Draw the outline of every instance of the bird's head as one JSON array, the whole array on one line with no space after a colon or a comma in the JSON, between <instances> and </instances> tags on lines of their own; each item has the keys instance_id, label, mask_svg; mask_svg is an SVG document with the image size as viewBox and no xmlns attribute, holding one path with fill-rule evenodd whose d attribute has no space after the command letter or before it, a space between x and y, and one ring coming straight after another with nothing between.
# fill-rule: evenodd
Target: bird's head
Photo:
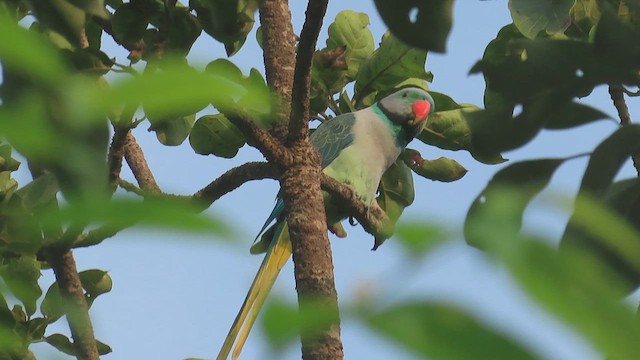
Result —
<instances>
[{"instance_id":1,"label":"bird's head","mask_svg":"<svg viewBox=\"0 0 640 360\"><path fill-rule=\"evenodd\" d=\"M407 137L407 143L417 136L424 128L429 114L434 111L435 107L434 101L430 94L424 90L419 88L405 88L385 97L378 102L378 106L383 113L394 123L401 126L404 130Z\"/></svg>"}]
</instances>

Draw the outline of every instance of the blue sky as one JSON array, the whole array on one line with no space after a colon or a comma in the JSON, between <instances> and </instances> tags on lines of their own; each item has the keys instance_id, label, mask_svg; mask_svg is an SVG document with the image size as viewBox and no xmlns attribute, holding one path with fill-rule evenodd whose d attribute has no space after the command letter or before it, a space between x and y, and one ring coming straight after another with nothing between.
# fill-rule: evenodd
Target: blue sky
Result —
<instances>
[{"instance_id":1,"label":"blue sky","mask_svg":"<svg viewBox=\"0 0 640 360\"><path fill-rule=\"evenodd\" d=\"M75 251L79 269L97 268L108 270L114 281L113 291L97 300L91 311L97 337L113 347L114 351L104 359L182 359L190 357L214 358L231 324L261 261L261 256L249 255L248 248L270 210L277 190L277 182L269 180L248 184L220 200L206 213L226 220L237 229L237 239L219 239L207 236L140 229L128 230L98 246ZM468 206L499 167L479 164L466 153L453 153L414 143L426 158L453 157L470 170L459 182L443 184L416 177L416 202L404 213L403 219L445 224L455 232L455 239L418 264L408 264L405 251L391 239L375 252L370 251L373 239L357 227L348 227L349 237L345 239L332 238L337 288L341 304L368 297L384 303L419 297L451 302L469 310L495 327L515 337L547 359L598 359L602 357L566 327L546 315L522 295L504 270L489 263L482 253L466 245L459 234ZM482 56L484 48L502 26L511 22L506 0L488 1L456 1L454 25L446 54L429 54L426 67L436 75L431 89L451 95L456 101L482 105L484 82L480 75L468 75L469 68ZM254 148L244 147L236 159L229 160L195 155L187 142L176 148L168 148L159 144L144 122L135 132L160 185L167 192L186 194L194 192L231 167L249 160L262 160ZM510 160L572 155L589 151L616 128L612 122L603 121L569 131L546 131L524 148L505 154ZM346 359L410 359L410 355L365 330L361 325L347 319L341 325ZM550 211L543 197L526 214L525 229L558 240L568 215L566 211ZM378 42L385 28L370 1L346 2L333 1L330 5L318 46L323 48L327 28L339 11L347 8L368 13L374 38ZM554 177L550 193L575 194L587 159L577 159L561 167ZM192 63L202 65L225 54L223 46L205 35L195 45L190 55ZM261 53L251 32L244 48L231 59L246 72L253 66L263 71ZM257 328L250 337L243 353L243 359L274 358ZM273 290L273 295L295 301L292 264L287 264ZM586 101L612 115L616 115L605 88L599 88ZM304 19L303 1L291 1L295 30L298 34ZM300 359L299 342L276 358ZM55 358L44 343L33 347L44 358ZM106 50L123 64L127 54L120 49ZM41 282L47 286L52 282L52 275L47 273ZM65 322L55 331L69 334ZM634 175L630 165L623 170L626 177ZM632 115L640 110L630 103ZM123 175L133 180L127 169Z\"/></svg>"}]
</instances>

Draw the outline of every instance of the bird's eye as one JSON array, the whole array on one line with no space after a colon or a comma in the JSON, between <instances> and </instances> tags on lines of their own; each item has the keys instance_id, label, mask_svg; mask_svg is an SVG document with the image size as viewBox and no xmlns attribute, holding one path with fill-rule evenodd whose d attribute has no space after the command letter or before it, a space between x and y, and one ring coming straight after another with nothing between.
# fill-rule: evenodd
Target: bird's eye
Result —
<instances>
[{"instance_id":1,"label":"bird's eye","mask_svg":"<svg viewBox=\"0 0 640 360\"><path fill-rule=\"evenodd\" d=\"M409 95L405 92L406 93L403 93L402 97L405 98Z\"/></svg>"}]
</instances>

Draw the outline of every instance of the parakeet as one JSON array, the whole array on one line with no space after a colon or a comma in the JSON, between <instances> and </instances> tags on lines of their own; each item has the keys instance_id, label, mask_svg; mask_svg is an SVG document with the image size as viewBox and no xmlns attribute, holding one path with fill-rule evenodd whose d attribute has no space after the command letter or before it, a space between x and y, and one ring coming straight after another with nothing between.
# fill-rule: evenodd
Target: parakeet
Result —
<instances>
[{"instance_id":1,"label":"parakeet","mask_svg":"<svg viewBox=\"0 0 640 360\"><path fill-rule=\"evenodd\" d=\"M389 95L367 108L351 113L342 114L323 123L312 133L309 139L320 155L323 172L329 176L352 187L359 198L369 206L375 200L376 192L383 174L392 165L409 142L420 133L426 124L428 115L435 109L433 98L425 91L418 88L404 88ZM281 269L291 256L291 244L284 214L284 200L278 199L274 208L262 228L251 249L252 253L267 252L250 288L243 304L230 330L216 360L226 360L234 343L236 343L231 359L237 359L257 316ZM327 225L335 224L349 215L332 204L329 194L325 193L324 198L327 216ZM269 226L275 219L275 225Z\"/></svg>"}]
</instances>

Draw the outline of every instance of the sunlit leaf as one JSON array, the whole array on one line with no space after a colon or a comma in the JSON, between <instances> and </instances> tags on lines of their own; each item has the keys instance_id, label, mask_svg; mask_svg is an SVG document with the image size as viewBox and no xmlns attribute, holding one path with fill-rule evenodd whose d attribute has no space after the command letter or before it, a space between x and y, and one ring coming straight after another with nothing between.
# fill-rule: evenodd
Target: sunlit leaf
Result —
<instances>
[{"instance_id":1,"label":"sunlit leaf","mask_svg":"<svg viewBox=\"0 0 640 360\"><path fill-rule=\"evenodd\" d=\"M79 276L83 287L90 298L94 299L100 295L110 292L112 288L112 280L106 271L101 270L97 269L92 269L88 270L85 270L79 273Z\"/></svg>"},{"instance_id":2,"label":"sunlit leaf","mask_svg":"<svg viewBox=\"0 0 640 360\"><path fill-rule=\"evenodd\" d=\"M429 51L440 52L445 52L447 38L451 29L453 13L453 0L434 0L430 1L412 0L398 0L394 1L376 0L375 3L379 13L385 23L393 34L401 40L409 45Z\"/></svg>"},{"instance_id":3,"label":"sunlit leaf","mask_svg":"<svg viewBox=\"0 0 640 360\"><path fill-rule=\"evenodd\" d=\"M405 149L401 157L407 162L408 160L408 166L417 174L425 178L436 181L447 182L455 181L461 179L467 172L467 170L455 160L449 158L443 157L433 160L427 160L422 158L419 152L412 149Z\"/></svg>"},{"instance_id":4,"label":"sunlit leaf","mask_svg":"<svg viewBox=\"0 0 640 360\"><path fill-rule=\"evenodd\" d=\"M449 304L430 302L419 302L415 301L395 305L372 315L367 321L368 325L375 331L419 357L449 360L472 359L501 359L505 360L522 359L537 359L538 357L506 335L484 324L466 311Z\"/></svg>"},{"instance_id":5,"label":"sunlit leaf","mask_svg":"<svg viewBox=\"0 0 640 360\"><path fill-rule=\"evenodd\" d=\"M41 275L40 270L40 264L34 256L23 255L18 257L10 258L5 259L4 264L0 265L0 275L3 279L5 283L14 295L21 301L30 316L36 311L36 301L42 294L38 281Z\"/></svg>"},{"instance_id":6,"label":"sunlit leaf","mask_svg":"<svg viewBox=\"0 0 640 360\"><path fill-rule=\"evenodd\" d=\"M335 49L346 45L344 57L347 63L347 74L351 79L355 79L357 73L361 62L365 60L374 50L374 42L372 34L368 27L370 22L367 14L348 10L344 10L337 14L334 22L329 26L328 30L327 49Z\"/></svg>"}]
</instances>

